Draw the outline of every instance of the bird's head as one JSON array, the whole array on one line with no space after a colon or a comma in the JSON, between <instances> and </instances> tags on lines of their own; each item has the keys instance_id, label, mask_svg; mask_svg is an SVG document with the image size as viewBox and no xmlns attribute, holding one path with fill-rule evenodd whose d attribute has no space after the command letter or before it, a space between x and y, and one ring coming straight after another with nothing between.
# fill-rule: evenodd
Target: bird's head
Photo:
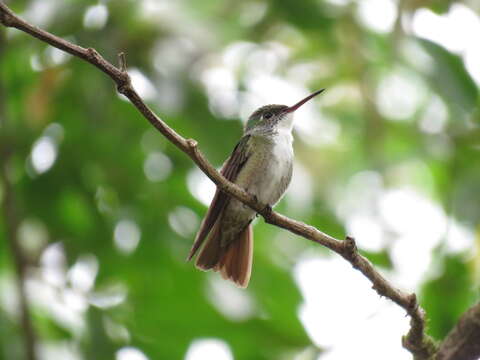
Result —
<instances>
[{"instance_id":1,"label":"bird's head","mask_svg":"<svg viewBox=\"0 0 480 360\"><path fill-rule=\"evenodd\" d=\"M245 132L266 131L271 131L275 129L284 129L291 130L293 123L293 113L300 107L314 97L324 91L324 88L311 94L294 105L293 106L279 105L275 104L262 106L251 114L248 120L245 128Z\"/></svg>"}]
</instances>

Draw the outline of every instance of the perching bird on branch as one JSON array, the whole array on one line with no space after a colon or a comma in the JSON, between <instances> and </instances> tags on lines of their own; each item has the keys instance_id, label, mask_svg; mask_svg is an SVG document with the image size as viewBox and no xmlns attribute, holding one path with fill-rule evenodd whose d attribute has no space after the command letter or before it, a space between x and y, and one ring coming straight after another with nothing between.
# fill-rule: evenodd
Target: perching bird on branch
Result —
<instances>
[{"instance_id":1,"label":"perching bird on branch","mask_svg":"<svg viewBox=\"0 0 480 360\"><path fill-rule=\"evenodd\" d=\"M293 164L292 132L294 111L324 90L322 89L311 94L291 107L283 105L267 105L258 109L250 116L245 128L244 134L223 166L221 172L224 177L238 185L257 198L260 202L272 207L281 199L291 180ZM247 206L217 189L208 211L197 234L193 245L188 256L188 261L192 258L206 240L195 262L198 269L219 271L223 278L231 280L237 285L244 288L248 285L251 273L253 246L253 233L251 223L257 213Z\"/></svg>"}]
</instances>

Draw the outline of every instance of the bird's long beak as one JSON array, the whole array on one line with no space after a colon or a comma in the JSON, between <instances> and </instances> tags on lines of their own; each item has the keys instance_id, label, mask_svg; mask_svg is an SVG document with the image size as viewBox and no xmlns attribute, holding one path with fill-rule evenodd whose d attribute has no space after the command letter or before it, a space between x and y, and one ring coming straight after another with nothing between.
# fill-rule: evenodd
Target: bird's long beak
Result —
<instances>
[{"instance_id":1,"label":"bird's long beak","mask_svg":"<svg viewBox=\"0 0 480 360\"><path fill-rule=\"evenodd\" d=\"M311 94L300 101L294 105L286 109L285 112L293 112L296 110L311 99L317 95L323 92L326 89L321 89Z\"/></svg>"}]
</instances>

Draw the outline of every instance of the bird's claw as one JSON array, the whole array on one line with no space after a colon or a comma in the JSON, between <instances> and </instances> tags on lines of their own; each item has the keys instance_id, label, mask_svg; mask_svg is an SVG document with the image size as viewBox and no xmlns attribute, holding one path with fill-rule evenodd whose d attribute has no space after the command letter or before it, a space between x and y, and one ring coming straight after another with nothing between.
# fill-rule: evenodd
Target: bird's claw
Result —
<instances>
[{"instance_id":1,"label":"bird's claw","mask_svg":"<svg viewBox=\"0 0 480 360\"><path fill-rule=\"evenodd\" d=\"M267 204L264 209L263 211L263 213L264 211L267 216L271 214L273 211L272 207L268 204Z\"/></svg>"},{"instance_id":2,"label":"bird's claw","mask_svg":"<svg viewBox=\"0 0 480 360\"><path fill-rule=\"evenodd\" d=\"M273 212L273 211L272 207L268 204L262 209L261 213L263 213L268 216L269 215ZM254 199L257 204L260 204L260 202L258 198L255 194L252 194L252 195ZM260 216L260 214L258 213L256 213L256 217Z\"/></svg>"}]
</instances>

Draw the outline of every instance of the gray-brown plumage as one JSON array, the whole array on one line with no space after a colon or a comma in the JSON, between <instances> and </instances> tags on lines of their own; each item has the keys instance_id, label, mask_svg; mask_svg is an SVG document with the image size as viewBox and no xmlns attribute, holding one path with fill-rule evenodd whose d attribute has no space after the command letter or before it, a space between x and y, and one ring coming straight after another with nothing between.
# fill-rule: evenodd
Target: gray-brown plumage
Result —
<instances>
[{"instance_id":1,"label":"gray-brown plumage","mask_svg":"<svg viewBox=\"0 0 480 360\"><path fill-rule=\"evenodd\" d=\"M293 124L293 111L324 90L319 90L291 107L283 105L267 105L254 112L249 118L243 136L223 166L221 172L223 176L257 197L259 201L273 207L283 195L291 180L293 160L292 136L291 132ZM246 205L217 189L209 209L202 223L188 257L189 261L201 247L195 266L203 270L212 270L220 272L223 278L233 281L237 286L247 287L251 275L253 246L253 233L251 223L256 213Z\"/></svg>"}]
</instances>

